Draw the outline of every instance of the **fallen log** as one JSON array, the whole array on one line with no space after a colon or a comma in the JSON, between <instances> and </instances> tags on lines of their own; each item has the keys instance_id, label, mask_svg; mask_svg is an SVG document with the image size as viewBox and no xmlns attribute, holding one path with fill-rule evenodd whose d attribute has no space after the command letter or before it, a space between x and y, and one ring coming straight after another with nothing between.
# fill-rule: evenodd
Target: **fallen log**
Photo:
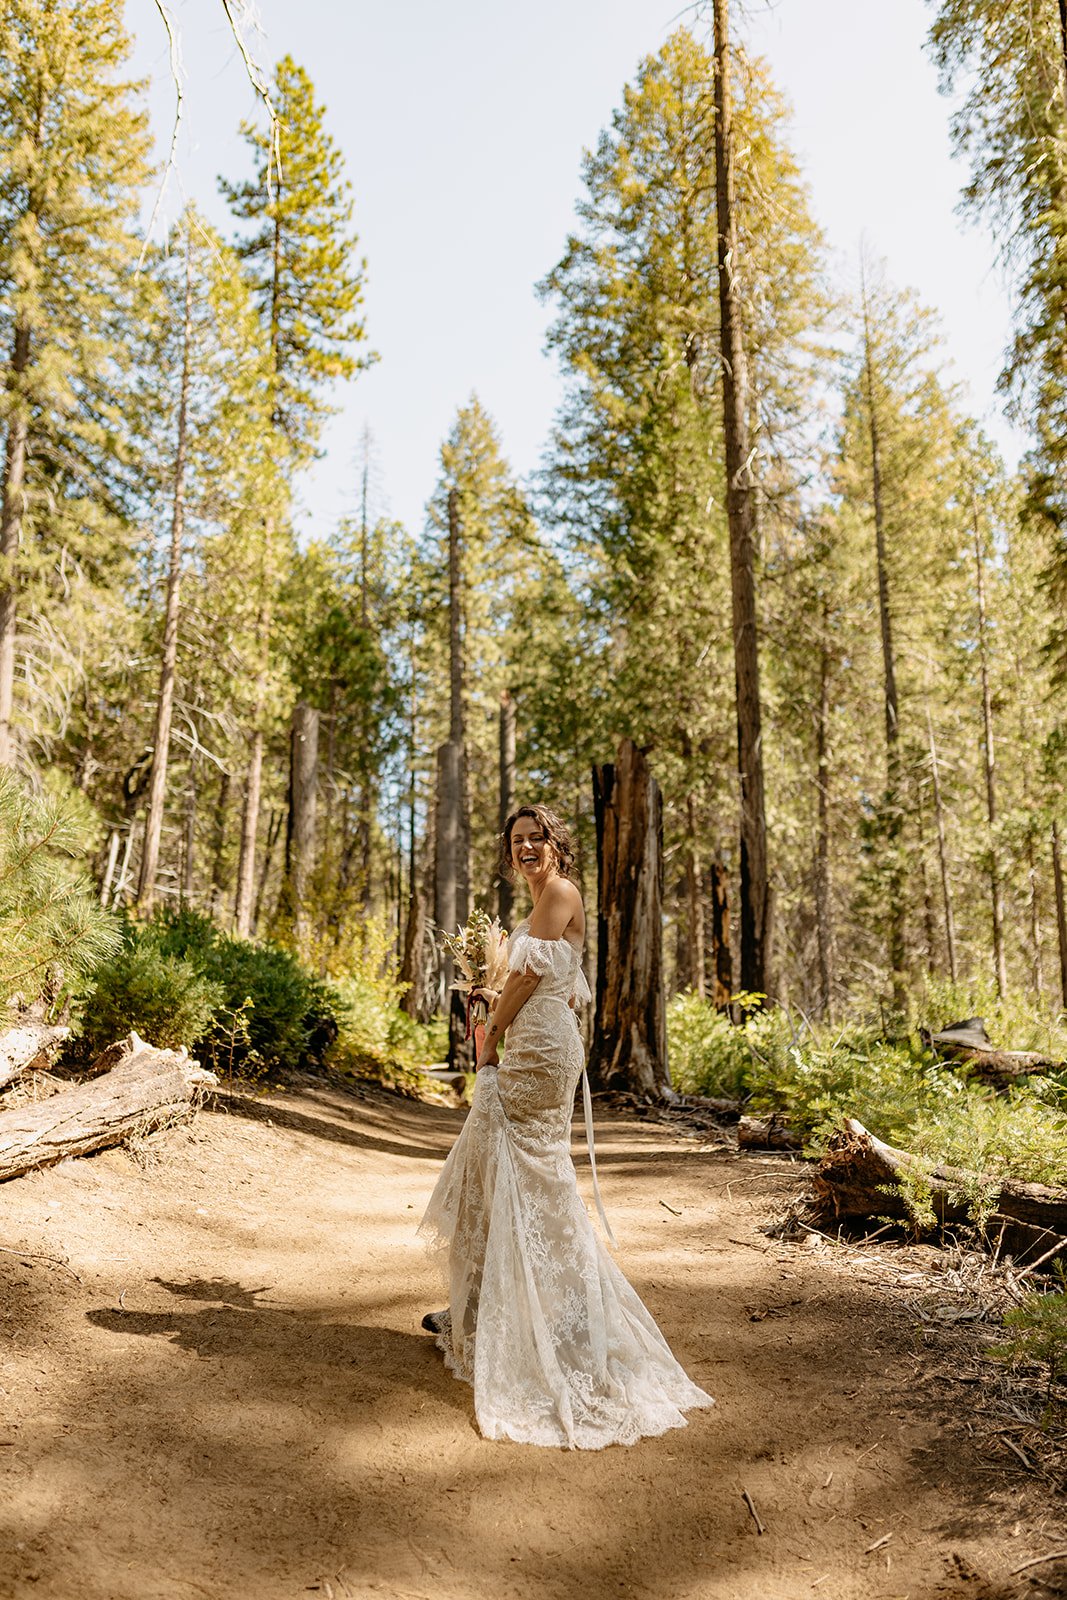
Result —
<instances>
[{"instance_id":1,"label":"fallen log","mask_svg":"<svg viewBox=\"0 0 1067 1600\"><path fill-rule=\"evenodd\" d=\"M976 1078L994 1088L1006 1089L1021 1077L1062 1070L1066 1064L1037 1052L998 1050L988 1035L982 1018L972 1018L953 1024L937 1033L923 1032L923 1040L936 1054L952 1063L969 1066Z\"/></svg>"},{"instance_id":2,"label":"fallen log","mask_svg":"<svg viewBox=\"0 0 1067 1600\"><path fill-rule=\"evenodd\" d=\"M801 1149L803 1142L799 1134L782 1118L775 1116L765 1119L742 1116L737 1123L738 1149L764 1149L794 1151Z\"/></svg>"},{"instance_id":3,"label":"fallen log","mask_svg":"<svg viewBox=\"0 0 1067 1600\"><path fill-rule=\"evenodd\" d=\"M1000 1239L1004 1251L1017 1257L1025 1253L1040 1254L1053 1245L1050 1257L1067 1254L1067 1189L982 1175L928 1161L880 1141L851 1117L832 1138L813 1179L814 1211L819 1224L889 1218L918 1227L914 1210L900 1184L914 1181L940 1226L972 1222L976 1200L981 1197L987 1232Z\"/></svg>"},{"instance_id":4,"label":"fallen log","mask_svg":"<svg viewBox=\"0 0 1067 1600\"><path fill-rule=\"evenodd\" d=\"M65 1159L119 1143L132 1134L148 1132L187 1113L202 1086L216 1085L216 1075L202 1069L187 1053L153 1048L133 1034L128 1041L130 1048L118 1065L90 1082L67 1088L38 1104L29 1104L0 1114L0 1181Z\"/></svg>"},{"instance_id":5,"label":"fallen log","mask_svg":"<svg viewBox=\"0 0 1067 1600\"><path fill-rule=\"evenodd\" d=\"M69 1036L69 1028L31 1020L19 1023L0 1034L0 1089L4 1088L27 1071L47 1069Z\"/></svg>"}]
</instances>

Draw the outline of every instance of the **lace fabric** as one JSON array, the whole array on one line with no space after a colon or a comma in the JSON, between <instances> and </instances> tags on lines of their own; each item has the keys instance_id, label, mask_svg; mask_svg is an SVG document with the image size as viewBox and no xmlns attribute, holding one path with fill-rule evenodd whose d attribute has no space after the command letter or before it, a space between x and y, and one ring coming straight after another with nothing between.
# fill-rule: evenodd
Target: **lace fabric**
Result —
<instances>
[{"instance_id":1,"label":"lace fabric","mask_svg":"<svg viewBox=\"0 0 1067 1600\"><path fill-rule=\"evenodd\" d=\"M536 940L523 922L510 941L509 966L539 975L540 982L508 1030L505 1060L479 1071L467 1120L444 1166L418 1231L439 1257L449 1297L449 1318L436 1339L451 1372L473 1386L476 1417L484 1436L548 1446L596 1449L685 1426L684 1410L715 1403L682 1370L648 1311L598 1238L578 1192L570 1145L574 1093L584 1068L584 1052L572 1000L589 999L578 952L567 940Z\"/></svg>"}]
</instances>

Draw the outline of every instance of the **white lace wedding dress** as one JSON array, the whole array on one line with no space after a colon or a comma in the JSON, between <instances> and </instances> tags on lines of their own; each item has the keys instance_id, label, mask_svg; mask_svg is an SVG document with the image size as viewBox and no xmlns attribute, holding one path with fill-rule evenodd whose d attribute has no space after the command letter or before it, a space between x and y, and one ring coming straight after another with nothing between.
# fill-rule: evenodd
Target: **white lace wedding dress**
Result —
<instances>
[{"instance_id":1,"label":"white lace wedding dress","mask_svg":"<svg viewBox=\"0 0 1067 1600\"><path fill-rule=\"evenodd\" d=\"M504 1063L480 1069L466 1123L448 1157L418 1231L440 1253L450 1306L436 1341L451 1372L473 1386L476 1418L484 1436L547 1446L596 1449L685 1426L684 1410L715 1404L679 1366L653 1319L597 1237L579 1193L569 1147L574 1093L584 1066L584 1050L571 1000L591 998L572 943L532 938L524 921L510 940L509 966L540 975L539 985L508 1029ZM593 1152L588 1079L583 1084L591 1159ZM593 1165L596 1203L609 1236Z\"/></svg>"}]
</instances>

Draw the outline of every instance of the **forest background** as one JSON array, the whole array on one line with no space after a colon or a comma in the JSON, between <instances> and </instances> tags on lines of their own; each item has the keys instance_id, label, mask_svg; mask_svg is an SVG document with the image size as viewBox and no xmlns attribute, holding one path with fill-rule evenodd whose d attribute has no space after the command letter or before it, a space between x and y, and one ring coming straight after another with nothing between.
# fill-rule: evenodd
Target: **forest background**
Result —
<instances>
[{"instance_id":1,"label":"forest background","mask_svg":"<svg viewBox=\"0 0 1067 1600\"><path fill-rule=\"evenodd\" d=\"M549 799L575 830L591 914L598 896L591 773L629 739L644 752L662 794L664 965L683 1080L708 1089L739 1069L725 1032L763 995L790 1017L900 1032L931 1006L1025 1012L1030 1033L1057 1030L1067 958L1059 848L1064 772L1063 514L1067 36L1053 0L948 0L930 8L929 52L941 75L968 208L993 229L1014 298L1001 390L1025 454L1009 468L953 375L935 316L866 249L854 285L836 269L792 146L788 106L741 24L729 43L699 7L640 63L581 167L574 232L547 247L539 290L564 391L539 471L522 479L509 464L486 397L465 396L443 441L425 519L409 527L382 513L370 434L356 441L351 504L336 524L299 528L295 510L339 393L375 362L356 196L309 73L288 54L262 80L241 130L243 158L218 178L227 225L213 228L196 200L153 218L167 153L154 151L122 6L111 0L18 0L5 6L0 93L0 307L5 445L0 567L0 759L19 776L4 786L10 854L8 994L74 997L92 1031L133 1024L279 1061L266 1013L288 983L292 1057L348 1039L350 1062L425 1058L449 982L432 937L478 904L509 918L512 893L494 866L499 813L516 799ZM693 1030L703 1068L684 1080ZM92 885L73 890L69 863L83 863Z\"/></svg>"}]
</instances>

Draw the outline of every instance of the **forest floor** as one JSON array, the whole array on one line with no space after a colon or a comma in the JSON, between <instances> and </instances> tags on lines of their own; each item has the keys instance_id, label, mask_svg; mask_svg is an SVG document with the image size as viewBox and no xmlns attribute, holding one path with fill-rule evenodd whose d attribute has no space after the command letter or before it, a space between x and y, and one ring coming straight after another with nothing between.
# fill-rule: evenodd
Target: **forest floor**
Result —
<instances>
[{"instance_id":1,"label":"forest floor","mask_svg":"<svg viewBox=\"0 0 1067 1600\"><path fill-rule=\"evenodd\" d=\"M655 1600L1005 1600L1067 1594L1067 1561L1013 1570L1067 1545L1062 1499L1025 1469L982 1411L984 1382L960 1382L961 1358L983 1360L974 1323L922 1313L920 1299L857 1269L855 1251L781 1242L760 1228L806 1185L804 1168L781 1158L741 1156L682 1129L598 1114L598 1161L621 1264L692 1377L719 1400L682 1429L628 1448L568 1453L482 1440L474 1425L470 1390L449 1376L418 1320L440 1295L414 1229L463 1113L370 1090L356 1094L307 1080L285 1092L207 1112L147 1140L140 1151L110 1151L6 1183L0 1190L0 1589L3 1600L298 1600L535 1600L637 1596ZM576 1141L583 1193L589 1175ZM759 1535L745 1491L766 1528Z\"/></svg>"}]
</instances>

